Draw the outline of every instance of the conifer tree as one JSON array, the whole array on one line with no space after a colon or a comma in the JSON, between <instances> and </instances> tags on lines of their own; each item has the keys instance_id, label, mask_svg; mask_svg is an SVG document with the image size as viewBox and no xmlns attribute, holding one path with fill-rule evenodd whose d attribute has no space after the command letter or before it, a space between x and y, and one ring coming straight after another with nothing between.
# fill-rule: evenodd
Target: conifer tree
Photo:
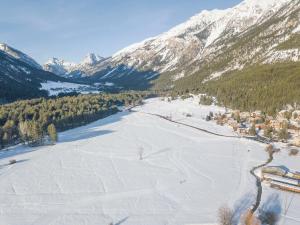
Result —
<instances>
[{"instance_id":1,"label":"conifer tree","mask_svg":"<svg viewBox=\"0 0 300 225\"><path fill-rule=\"evenodd\" d=\"M0 129L0 149L3 148L4 145L3 140L3 130L1 126Z\"/></svg>"},{"instance_id":2,"label":"conifer tree","mask_svg":"<svg viewBox=\"0 0 300 225\"><path fill-rule=\"evenodd\" d=\"M41 127L38 122L34 121L31 121L29 128L29 135L31 142L32 146L33 145L41 144L42 143L43 133Z\"/></svg>"},{"instance_id":3,"label":"conifer tree","mask_svg":"<svg viewBox=\"0 0 300 225\"><path fill-rule=\"evenodd\" d=\"M23 121L19 123L19 131L21 139L21 141L23 141L25 143L29 141L29 137L30 133L28 121Z\"/></svg>"},{"instance_id":4,"label":"conifer tree","mask_svg":"<svg viewBox=\"0 0 300 225\"><path fill-rule=\"evenodd\" d=\"M58 138L56 129L54 124L50 124L47 129L49 137L50 137L52 144L55 144L57 142Z\"/></svg>"}]
</instances>

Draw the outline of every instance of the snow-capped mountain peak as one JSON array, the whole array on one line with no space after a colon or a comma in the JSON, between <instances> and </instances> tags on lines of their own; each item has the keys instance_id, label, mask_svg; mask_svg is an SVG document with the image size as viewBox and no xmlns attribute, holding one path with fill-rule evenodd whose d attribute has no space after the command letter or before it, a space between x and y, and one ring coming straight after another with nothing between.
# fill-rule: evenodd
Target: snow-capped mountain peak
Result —
<instances>
[{"instance_id":1,"label":"snow-capped mountain peak","mask_svg":"<svg viewBox=\"0 0 300 225\"><path fill-rule=\"evenodd\" d=\"M98 63L106 59L94 53L88 53L81 62L77 64L75 63L56 58L55 57L48 60L44 65L44 70L49 71L58 75L66 77L78 77L91 75L89 71L90 71L91 67L95 66Z\"/></svg>"},{"instance_id":2,"label":"snow-capped mountain peak","mask_svg":"<svg viewBox=\"0 0 300 225\"><path fill-rule=\"evenodd\" d=\"M241 34L253 26L257 26L271 17L282 7L287 3L291 2L291 0L245 0L232 8L221 10L205 10L192 17L187 21L179 25L160 35L132 45L120 51L113 55L112 59L113 65L127 65L141 71L149 70L149 68L156 72L163 73L169 71L182 70L184 65L188 67L192 62L203 60L210 53L221 47L221 44L217 45L216 42L226 41L236 35ZM180 77L184 77L185 71L179 71Z\"/></svg>"},{"instance_id":3,"label":"snow-capped mountain peak","mask_svg":"<svg viewBox=\"0 0 300 225\"><path fill-rule=\"evenodd\" d=\"M87 64L89 65L93 65L98 62L103 60L104 58L94 53L90 53L86 55L80 64L83 65Z\"/></svg>"},{"instance_id":4,"label":"snow-capped mountain peak","mask_svg":"<svg viewBox=\"0 0 300 225\"><path fill-rule=\"evenodd\" d=\"M4 43L0 43L0 51L4 52L10 56L19 60L33 67L38 69L42 69L41 65L40 65L33 59L31 57L20 51L15 49Z\"/></svg>"},{"instance_id":5,"label":"snow-capped mountain peak","mask_svg":"<svg viewBox=\"0 0 300 225\"><path fill-rule=\"evenodd\" d=\"M46 62L46 64L59 65L65 66L67 67L71 67L76 65L76 63L70 62L68 62L62 59L59 59L55 57L54 57L50 59Z\"/></svg>"}]
</instances>

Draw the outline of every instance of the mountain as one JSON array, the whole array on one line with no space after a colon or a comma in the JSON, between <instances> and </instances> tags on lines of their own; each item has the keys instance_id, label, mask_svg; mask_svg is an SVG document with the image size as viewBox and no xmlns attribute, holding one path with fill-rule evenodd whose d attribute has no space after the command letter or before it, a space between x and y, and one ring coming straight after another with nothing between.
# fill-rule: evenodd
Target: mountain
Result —
<instances>
[{"instance_id":1,"label":"mountain","mask_svg":"<svg viewBox=\"0 0 300 225\"><path fill-rule=\"evenodd\" d=\"M25 54L20 51L13 48L4 43L0 43L0 51L4 52L9 55L27 64L32 66L33 67L37 69L42 69L42 66L40 65L33 59L29 56Z\"/></svg>"},{"instance_id":2,"label":"mountain","mask_svg":"<svg viewBox=\"0 0 300 225\"><path fill-rule=\"evenodd\" d=\"M47 91L42 90L42 84L50 81L53 82L67 82L67 80L52 73L44 71L32 58L21 52L5 44L1 44L0 53L0 87L1 85L0 94L0 103L7 102L19 99L34 98L48 95Z\"/></svg>"},{"instance_id":3,"label":"mountain","mask_svg":"<svg viewBox=\"0 0 300 225\"><path fill-rule=\"evenodd\" d=\"M50 59L43 65L43 69L47 71L51 72L57 75L68 78L79 78L89 76L93 74L93 69L95 65L105 60L105 58L100 56L93 53L90 53L78 64L55 58Z\"/></svg>"},{"instance_id":4,"label":"mountain","mask_svg":"<svg viewBox=\"0 0 300 225\"><path fill-rule=\"evenodd\" d=\"M87 77L95 82L100 81L112 82L124 87L137 89L152 88L162 90L171 90L183 93L187 90L209 91L212 95L224 97L222 93L218 93L216 87L228 92L228 102L232 101L234 87L229 90L222 86L222 79L235 79L240 75L250 71L266 71L278 70L281 79L287 75L291 76L289 69L285 64L290 63L296 67L300 59L300 0L245 0L236 6L225 10L204 11L194 16L187 21L160 35L130 46L118 52L103 63L95 64L93 69L94 75ZM259 74L254 73L245 83L243 79L239 80L242 84L235 84L243 87L246 96L258 85L254 82ZM280 85L280 78L277 82L268 83L266 79L260 81L260 85L274 89L287 88ZM244 101L248 108L256 107L254 95L249 97L252 103L248 105L248 101ZM285 104L296 99L282 99L279 104ZM236 98L242 94L238 91ZM246 83L253 86L245 87ZM266 91L260 94L268 94ZM267 78L271 79L272 74ZM229 80L225 83L232 82Z\"/></svg>"},{"instance_id":5,"label":"mountain","mask_svg":"<svg viewBox=\"0 0 300 225\"><path fill-rule=\"evenodd\" d=\"M172 91L176 93L185 93L189 91L205 92L218 98L220 102L234 108L239 108L251 110L258 108L268 111L273 111L288 105L300 104L299 92L300 79L298 75L300 71L300 0L245 0L236 6L225 10L205 10L194 16L187 21L162 34L132 45L118 52L111 57L105 58L92 54L87 55L82 62L77 64L54 58L50 60L43 66L44 70L57 74L61 77L83 82L103 85L108 84L115 87L126 89L151 89ZM29 57L21 56L15 57L12 51L6 50L6 54L24 63L32 63Z\"/></svg>"}]
</instances>

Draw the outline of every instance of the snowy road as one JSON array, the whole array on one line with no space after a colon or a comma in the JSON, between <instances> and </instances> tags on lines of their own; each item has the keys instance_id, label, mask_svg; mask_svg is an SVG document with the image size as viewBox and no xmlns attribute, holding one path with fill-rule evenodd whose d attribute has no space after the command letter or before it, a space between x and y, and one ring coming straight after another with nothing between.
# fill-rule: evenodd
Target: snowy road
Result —
<instances>
[{"instance_id":1,"label":"snowy road","mask_svg":"<svg viewBox=\"0 0 300 225\"><path fill-rule=\"evenodd\" d=\"M19 146L12 148L8 152L0 153L0 224L15 225L107 225L111 222L123 225L162 225L211 224L216 223L217 210L223 204L228 204L234 208L236 221L244 210L250 207L256 197L255 180L249 172L253 166L263 163L268 157L264 150L264 145L248 140L219 137L204 133L145 114L140 112L155 113L168 116L171 114L173 119L225 135L235 135L229 128L218 126L203 119L210 111L219 112L223 108L199 106L196 101L190 99L185 101L164 102L157 99L151 99L144 105L135 109L137 112L123 112L83 127L68 131L60 134L60 142L54 146L46 146L32 149ZM284 204L291 199L290 193L283 193L264 186L264 196L262 202L263 207L274 207L274 197L282 204L281 212L284 216ZM300 205L299 196L294 196L285 218L285 224L299 225L300 218L299 213ZM299 157L292 158L281 152L272 163L279 164L288 163L291 168L299 171ZM6 165L12 157L20 162L11 166ZM187 112L193 115L190 119L184 116ZM139 160L142 152L143 160Z\"/></svg>"}]
</instances>

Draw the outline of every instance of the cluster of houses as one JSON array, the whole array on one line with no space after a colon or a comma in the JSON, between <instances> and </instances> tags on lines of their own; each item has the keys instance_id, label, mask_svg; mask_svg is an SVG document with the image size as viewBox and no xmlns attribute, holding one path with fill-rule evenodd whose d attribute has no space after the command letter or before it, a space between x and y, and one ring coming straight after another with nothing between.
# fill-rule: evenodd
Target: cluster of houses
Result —
<instances>
[{"instance_id":1,"label":"cluster of houses","mask_svg":"<svg viewBox=\"0 0 300 225\"><path fill-rule=\"evenodd\" d=\"M233 110L231 111L226 111L226 113L213 115L213 117L209 116L208 120L209 119L214 119L218 124L223 125L227 124L228 125L241 135L248 136L252 136L257 135L265 136L265 129L271 129L273 141L287 141L291 144L295 146L300 147L300 111L290 111L284 110L278 113L275 117L267 115L260 111L251 112L241 112L237 110ZM281 139L277 136L278 132L284 128L287 134L285 140Z\"/></svg>"},{"instance_id":2,"label":"cluster of houses","mask_svg":"<svg viewBox=\"0 0 300 225\"><path fill-rule=\"evenodd\" d=\"M266 167L262 168L261 175L261 179L268 184L273 188L279 189L282 190L289 191L297 193L300 193L300 173L298 172L293 172L286 168L282 167L278 167L272 166L274 167Z\"/></svg>"}]
</instances>

